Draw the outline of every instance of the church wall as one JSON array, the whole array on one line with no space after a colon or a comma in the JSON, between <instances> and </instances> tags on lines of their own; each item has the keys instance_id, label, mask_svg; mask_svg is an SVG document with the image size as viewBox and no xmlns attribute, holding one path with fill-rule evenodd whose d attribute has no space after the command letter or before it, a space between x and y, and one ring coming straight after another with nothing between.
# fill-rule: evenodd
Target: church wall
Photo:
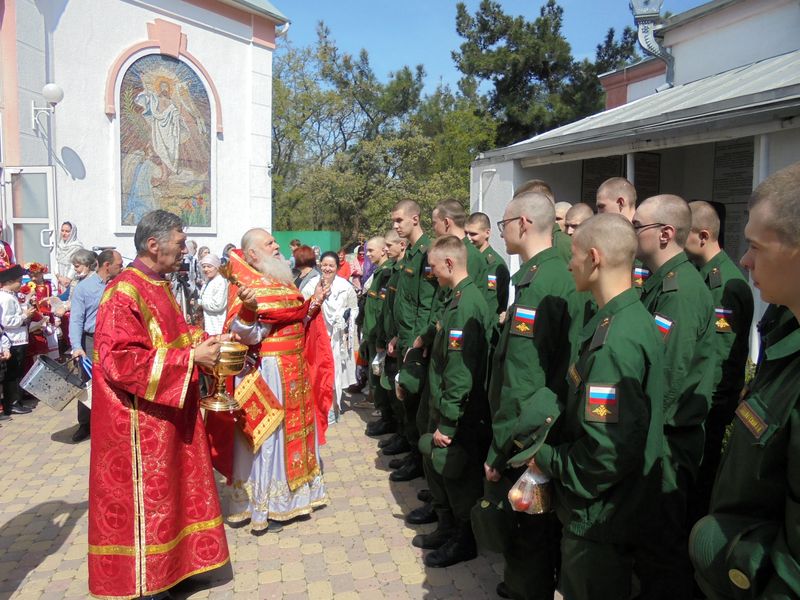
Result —
<instances>
[{"instance_id":1,"label":"church wall","mask_svg":"<svg viewBox=\"0 0 800 600\"><path fill-rule=\"evenodd\" d=\"M47 81L47 69L45 51L47 40L47 31L45 25L45 17L40 12L34 0L16 0L16 36L19 130L19 165L47 165L47 147L31 127L31 102L35 101L37 106L45 106L41 95L42 88ZM46 119L40 116L40 122L46 123Z\"/></svg>"},{"instance_id":2,"label":"church wall","mask_svg":"<svg viewBox=\"0 0 800 600\"><path fill-rule=\"evenodd\" d=\"M120 227L119 104L115 117L105 115L105 89L110 70L119 56L129 48L148 39L147 24L159 19L179 25L187 40L186 50L203 65L217 89L222 110L223 133L216 134L214 97L209 86L205 86L211 102L211 182L215 232L199 229L189 232L189 237L219 253L227 242L238 243L242 233L249 227L270 225L270 181L267 175L271 122L271 50L251 44L252 28L241 22L177 0L159 0L151 2L105 2L100 12L94 0L69 0L54 32L55 68L66 96L57 109L56 122L58 146L56 154L71 157L66 169L57 167L59 219L75 221L85 245L115 245L128 257L134 256L132 232ZM140 55L135 55L120 71L117 86L127 67Z\"/></svg>"}]
</instances>

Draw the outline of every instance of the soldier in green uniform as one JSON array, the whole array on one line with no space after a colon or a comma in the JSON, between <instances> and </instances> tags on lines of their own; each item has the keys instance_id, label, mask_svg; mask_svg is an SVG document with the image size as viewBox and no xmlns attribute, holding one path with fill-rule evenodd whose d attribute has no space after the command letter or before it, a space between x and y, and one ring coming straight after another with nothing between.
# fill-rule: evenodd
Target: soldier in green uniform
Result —
<instances>
[{"instance_id":1,"label":"soldier in green uniform","mask_svg":"<svg viewBox=\"0 0 800 600\"><path fill-rule=\"evenodd\" d=\"M703 424L710 408L716 361L714 342L713 304L710 292L683 250L691 225L691 213L686 201L675 195L660 195L648 199L637 208L633 221L638 238L638 256L652 273L644 283L641 300L652 316L664 339L666 384L664 397L665 455L663 466L663 492L658 534L652 536L643 568L643 597L668 597L674 599L692 598L691 568L687 552L687 497L690 487L695 484L704 446Z\"/></svg>"},{"instance_id":2,"label":"soldier in green uniform","mask_svg":"<svg viewBox=\"0 0 800 600\"><path fill-rule=\"evenodd\" d=\"M596 208L598 214L609 213L620 214L632 222L636 210L637 194L636 190L632 183L623 177L614 177L602 182L596 193ZM632 281L634 287L641 289L651 273L638 257L634 261L632 272Z\"/></svg>"},{"instance_id":3,"label":"soldier in green uniform","mask_svg":"<svg viewBox=\"0 0 800 600\"><path fill-rule=\"evenodd\" d=\"M590 218L594 215L592 208L588 204L582 203L577 203L568 210L565 217L565 233L571 237L572 237L580 224Z\"/></svg>"},{"instance_id":4,"label":"soldier in green uniform","mask_svg":"<svg viewBox=\"0 0 800 600\"><path fill-rule=\"evenodd\" d=\"M563 259L565 263L569 263L571 250L571 242L570 238L561 228L555 220L555 210L554 212L554 220L551 228L552 244L559 256ZM549 184L542 180L538 179L533 179L524 183L515 190L514 198L527 193L538 193L547 197L555 207L556 199L553 191Z\"/></svg>"},{"instance_id":5,"label":"soldier in green uniform","mask_svg":"<svg viewBox=\"0 0 800 600\"><path fill-rule=\"evenodd\" d=\"M430 238L423 232L420 221L420 207L414 200L402 200L395 205L391 214L393 228L407 243L402 270L399 276L393 309L393 315L397 333L388 343L387 352L398 357L398 368L402 368L402 361L407 350L412 347L414 340L428 329L433 301L438 285L427 262L427 251L430 245ZM408 394L403 401L406 417L404 423L404 440L384 448L384 453L390 455L410 451L410 459L390 475L392 481L407 481L423 475L422 464L417 445L419 434L416 418L420 400L420 394Z\"/></svg>"},{"instance_id":6,"label":"soldier in green uniform","mask_svg":"<svg viewBox=\"0 0 800 600\"><path fill-rule=\"evenodd\" d=\"M577 331L572 322L581 319L574 283L564 262L552 244L553 204L547 196L533 191L518 195L510 202L498 226L509 254L519 254L522 265L512 279L516 293L515 302L509 309L491 367L493 373L489 388L489 399L492 416L493 438L484 465L489 495L504 496L523 471L507 468L507 461L514 452L514 432L518 414L538 390L546 386L563 399L566 393L566 375L572 353L572 335ZM504 597L553 600L558 564L558 522L553 515L533 515L514 513L515 531L505 545L504 581L498 586L498 594Z\"/></svg>"},{"instance_id":7,"label":"soldier in green uniform","mask_svg":"<svg viewBox=\"0 0 800 600\"><path fill-rule=\"evenodd\" d=\"M560 590L570 600L630 599L633 568L646 531L655 518L660 493L663 440L664 347L651 315L641 304L629 276L638 243L630 222L622 216L605 214L588 219L574 235L570 268L578 291L591 291L599 309L580 334L578 359L569 369L567 402L556 426L559 432L555 440L547 439L528 464L532 471L554 479L556 510L563 527ZM513 463L523 462L527 456L523 453L511 459Z\"/></svg>"},{"instance_id":8,"label":"soldier in green uniform","mask_svg":"<svg viewBox=\"0 0 800 600\"><path fill-rule=\"evenodd\" d=\"M490 312L497 315L504 315L508 305L509 296L510 274L507 264L497 252L489 243L491 232L491 226L489 218L485 213L475 212L469 216L465 230L467 236L473 244L485 258L488 266L486 297Z\"/></svg>"},{"instance_id":9,"label":"soldier in green uniform","mask_svg":"<svg viewBox=\"0 0 800 600\"><path fill-rule=\"evenodd\" d=\"M713 488L709 515L698 522L692 531L690 549L698 583L711 600L750 598L785 599L800 597L800 328L797 320L800 311L800 162L770 176L756 188L751 197L749 219L744 232L750 247L741 262L750 272L753 283L765 301L788 307L794 319L780 319L765 333L763 359L745 397L737 408L730 437Z\"/></svg>"},{"instance_id":10,"label":"soldier in green uniform","mask_svg":"<svg viewBox=\"0 0 800 600\"><path fill-rule=\"evenodd\" d=\"M392 414L387 391L380 386L379 376L373 372L372 363L377 354L378 332L378 322L386 295L386 284L392 272L391 268L393 263L388 258L385 237L374 237L367 241L365 255L376 267L369 279L365 284L367 288L366 298L364 303L361 346L359 350L360 355L367 357L369 389L376 409L381 413L379 420L368 423L366 430L367 435L382 435L395 432L397 426Z\"/></svg>"},{"instance_id":11,"label":"soldier in green uniform","mask_svg":"<svg viewBox=\"0 0 800 600\"><path fill-rule=\"evenodd\" d=\"M467 216L462 204L453 198L438 203L432 212L432 229L437 238L452 235L461 240L466 250L467 269L468 275L481 294L486 295L488 278L487 274L488 266L482 255L469 240L464 230ZM436 333L436 326L452 298L453 292L452 288L440 286L434 298L428 328L414 341L413 348L425 348L428 355ZM421 395L417 416L417 428L422 433L433 433L430 406L430 395L433 390L425 386ZM430 502L413 510L406 516L406 521L412 524L430 523L436 520L435 508ZM429 460L422 460L426 478L432 467Z\"/></svg>"},{"instance_id":12,"label":"soldier in green uniform","mask_svg":"<svg viewBox=\"0 0 800 600\"><path fill-rule=\"evenodd\" d=\"M440 527L432 534L416 536L414 544L434 551L425 556L424 563L430 567L445 567L476 557L477 551L470 521L470 510L482 492L483 462L490 435L489 413L484 380L491 317L484 296L467 273L467 249L457 236L445 235L435 240L428 254L430 264L441 288L447 288L452 292L437 322L428 372L432 433L422 437L420 441L426 460L426 476L434 498L433 503L439 517Z\"/></svg>"},{"instance_id":13,"label":"soldier in green uniform","mask_svg":"<svg viewBox=\"0 0 800 600\"><path fill-rule=\"evenodd\" d=\"M380 314L377 319L375 335L377 352L386 352L386 359L384 363L384 371L380 379L380 385L387 394L392 415L393 421L397 423L397 431L394 435L379 442L378 447L384 448L392 444L402 443L405 439L404 433L405 409L394 393L394 378L397 373L398 364L396 355L389 354L387 350L389 341L397 335L393 309L398 281L403 269L403 262L406 245L406 239L400 238L396 231L389 230L385 237L388 260L387 267L390 272L384 291L378 293L384 297L380 309Z\"/></svg>"},{"instance_id":14,"label":"soldier in green uniform","mask_svg":"<svg viewBox=\"0 0 800 600\"><path fill-rule=\"evenodd\" d=\"M692 218L692 227L688 237L685 250L690 259L700 270L700 274L711 292L715 314L714 319L716 333L714 342L717 358L712 405L705 423L705 447L696 486L692 488L689 510L691 524L707 513L711 490L719 463L722 441L725 429L732 420L744 385L745 372L754 307L753 295L747 281L739 269L719 244L720 218L712 205L703 201L689 202Z\"/></svg>"}]
</instances>

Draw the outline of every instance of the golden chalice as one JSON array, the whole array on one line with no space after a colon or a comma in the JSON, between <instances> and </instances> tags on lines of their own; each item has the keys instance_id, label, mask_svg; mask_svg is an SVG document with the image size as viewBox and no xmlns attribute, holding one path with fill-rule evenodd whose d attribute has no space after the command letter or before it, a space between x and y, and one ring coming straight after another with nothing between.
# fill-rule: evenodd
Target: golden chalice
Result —
<instances>
[{"instance_id":1,"label":"golden chalice","mask_svg":"<svg viewBox=\"0 0 800 600\"><path fill-rule=\"evenodd\" d=\"M226 377L237 375L244 369L248 347L243 344L232 341L221 342L219 358L213 369L213 376L216 381L216 392L212 395L201 398L200 405L204 409L216 412L227 412L237 410L239 406L235 399L225 390Z\"/></svg>"}]
</instances>

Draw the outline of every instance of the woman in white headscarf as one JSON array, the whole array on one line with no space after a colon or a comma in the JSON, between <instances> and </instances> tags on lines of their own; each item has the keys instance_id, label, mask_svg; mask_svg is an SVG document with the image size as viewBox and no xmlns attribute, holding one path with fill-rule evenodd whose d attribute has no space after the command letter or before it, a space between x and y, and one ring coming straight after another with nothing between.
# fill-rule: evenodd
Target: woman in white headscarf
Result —
<instances>
[{"instance_id":1,"label":"woman in white headscarf","mask_svg":"<svg viewBox=\"0 0 800 600\"><path fill-rule=\"evenodd\" d=\"M216 335L222 333L226 316L228 287L228 282L219 272L221 261L215 254L206 254L199 262L204 275L207 281L203 286L197 303L203 308L204 328L209 335Z\"/></svg>"},{"instance_id":2,"label":"woman in white headscarf","mask_svg":"<svg viewBox=\"0 0 800 600\"><path fill-rule=\"evenodd\" d=\"M83 244L77 239L77 227L70 222L66 221L61 225L60 232L60 237L57 243L56 254L56 259L58 267L57 272L57 278L60 288L60 293L68 288L75 277L75 270L72 263L72 257L76 251L83 248Z\"/></svg>"}]
</instances>

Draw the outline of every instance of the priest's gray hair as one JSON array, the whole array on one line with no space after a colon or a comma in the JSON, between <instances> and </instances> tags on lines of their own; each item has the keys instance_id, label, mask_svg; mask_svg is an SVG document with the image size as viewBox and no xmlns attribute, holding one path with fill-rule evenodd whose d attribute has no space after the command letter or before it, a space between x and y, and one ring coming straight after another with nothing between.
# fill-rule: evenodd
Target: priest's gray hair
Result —
<instances>
[{"instance_id":1,"label":"priest's gray hair","mask_svg":"<svg viewBox=\"0 0 800 600\"><path fill-rule=\"evenodd\" d=\"M155 238L159 245L169 241L174 230L182 231L184 226L181 218L173 213L160 209L149 212L143 216L137 226L134 236L134 243L138 256L146 255L148 251L147 242L150 238Z\"/></svg>"}]
</instances>

